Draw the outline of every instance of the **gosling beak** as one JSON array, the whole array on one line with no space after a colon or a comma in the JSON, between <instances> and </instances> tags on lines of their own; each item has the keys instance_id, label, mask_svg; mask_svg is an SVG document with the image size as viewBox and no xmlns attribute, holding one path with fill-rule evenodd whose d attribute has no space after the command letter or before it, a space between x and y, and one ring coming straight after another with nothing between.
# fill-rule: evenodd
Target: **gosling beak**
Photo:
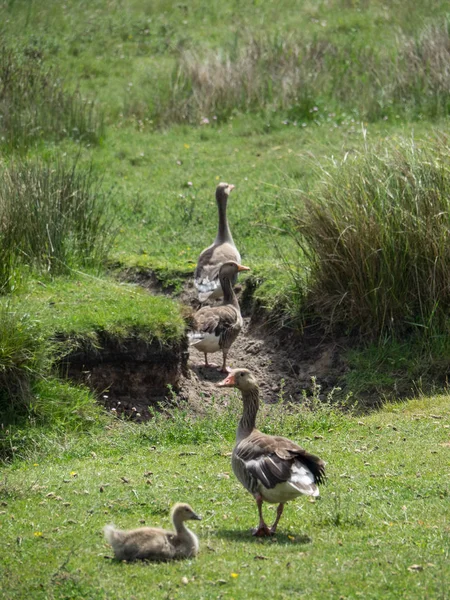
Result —
<instances>
[{"instance_id":1,"label":"gosling beak","mask_svg":"<svg viewBox=\"0 0 450 600\"><path fill-rule=\"evenodd\" d=\"M225 379L215 385L219 386L217 387L233 387L235 386L235 382L234 373L230 373Z\"/></svg>"},{"instance_id":2,"label":"gosling beak","mask_svg":"<svg viewBox=\"0 0 450 600\"><path fill-rule=\"evenodd\" d=\"M200 516L195 513L193 513L191 517L192 520L202 520L201 516Z\"/></svg>"}]
</instances>

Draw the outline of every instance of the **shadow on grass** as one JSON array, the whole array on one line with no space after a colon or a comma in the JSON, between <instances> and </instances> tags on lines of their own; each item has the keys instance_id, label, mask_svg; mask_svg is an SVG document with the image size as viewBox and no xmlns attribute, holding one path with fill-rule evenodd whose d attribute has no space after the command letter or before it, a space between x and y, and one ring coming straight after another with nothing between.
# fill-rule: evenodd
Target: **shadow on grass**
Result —
<instances>
[{"instance_id":1,"label":"shadow on grass","mask_svg":"<svg viewBox=\"0 0 450 600\"><path fill-rule=\"evenodd\" d=\"M292 545L303 545L312 543L312 538L305 534L294 534L294 535L282 533L277 533L276 535L268 537L257 537L253 536L251 530L240 530L218 529L216 535L220 538L230 541L245 542L252 542L261 543L264 541L267 543L272 543Z\"/></svg>"}]
</instances>

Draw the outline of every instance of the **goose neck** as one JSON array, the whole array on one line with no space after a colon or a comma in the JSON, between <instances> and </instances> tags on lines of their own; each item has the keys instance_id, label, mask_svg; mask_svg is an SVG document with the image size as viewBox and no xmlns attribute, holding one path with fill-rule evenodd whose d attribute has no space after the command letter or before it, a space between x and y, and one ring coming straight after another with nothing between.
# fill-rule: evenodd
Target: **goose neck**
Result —
<instances>
[{"instance_id":1,"label":"goose neck","mask_svg":"<svg viewBox=\"0 0 450 600\"><path fill-rule=\"evenodd\" d=\"M237 440L239 441L249 435L255 427L257 414L259 407L259 388L255 387L250 390L242 391L243 409L243 413L238 426L237 435Z\"/></svg>"},{"instance_id":2,"label":"goose neck","mask_svg":"<svg viewBox=\"0 0 450 600\"><path fill-rule=\"evenodd\" d=\"M215 242L218 243L227 243L225 242L233 243L233 239L229 227L227 217L227 196L225 195L217 199L218 212L219 222L218 227L218 231Z\"/></svg>"},{"instance_id":3,"label":"goose neck","mask_svg":"<svg viewBox=\"0 0 450 600\"><path fill-rule=\"evenodd\" d=\"M223 305L227 305L231 304L240 312L239 304L235 293L233 287L232 283L229 277L223 277L220 282L223 292Z\"/></svg>"}]
</instances>

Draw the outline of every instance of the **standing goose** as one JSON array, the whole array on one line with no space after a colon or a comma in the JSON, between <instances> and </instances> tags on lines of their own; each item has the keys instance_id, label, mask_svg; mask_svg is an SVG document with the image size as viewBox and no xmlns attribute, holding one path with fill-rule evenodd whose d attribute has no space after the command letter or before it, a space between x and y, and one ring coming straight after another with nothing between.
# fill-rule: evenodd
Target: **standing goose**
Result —
<instances>
[{"instance_id":1,"label":"standing goose","mask_svg":"<svg viewBox=\"0 0 450 600\"><path fill-rule=\"evenodd\" d=\"M194 274L194 284L198 291L198 295L200 302L204 302L209 299L215 299L222 297L222 291L219 276L219 270L222 263L229 261L241 262L241 257L234 243L229 227L226 214L228 197L235 186L231 184L221 183L216 187L216 197L219 221L218 226L218 232L213 244L201 252L197 264ZM233 282L235 285L238 274Z\"/></svg>"},{"instance_id":2,"label":"standing goose","mask_svg":"<svg viewBox=\"0 0 450 600\"><path fill-rule=\"evenodd\" d=\"M317 485L325 482L325 464L323 460L305 450L287 438L264 434L255 428L256 417L259 407L259 389L256 381L250 370L242 368L231 371L227 378L216 385L220 387L236 387L241 391L243 403L243 414L237 429L236 442L232 455L232 469L237 478L256 500L260 520L258 526L252 533L256 536L266 536L274 534L284 509L284 504L302 494L316 497L320 495ZM262 513L262 505L264 501L278 504L276 520L270 528L266 525Z\"/></svg>"},{"instance_id":3,"label":"standing goose","mask_svg":"<svg viewBox=\"0 0 450 600\"><path fill-rule=\"evenodd\" d=\"M170 531L158 528L146 527L126 531L115 529L113 525L104 526L104 533L106 540L112 545L116 559L131 561L136 559L165 560L185 558L196 556L199 549L198 537L183 524L187 520L202 520L189 505L184 503L176 503L172 509L171 516L175 531Z\"/></svg>"},{"instance_id":4,"label":"standing goose","mask_svg":"<svg viewBox=\"0 0 450 600\"><path fill-rule=\"evenodd\" d=\"M228 372L226 364L229 349L241 330L243 322L238 301L234 292L232 281L236 279L238 271L246 271L250 269L233 261L228 261L221 265L219 272L219 277L224 296L222 305L216 306L206 306L200 309L194 314L192 330L188 335L190 345L204 353L206 367L217 365L208 363L207 354L222 351L223 355L222 372Z\"/></svg>"}]
</instances>

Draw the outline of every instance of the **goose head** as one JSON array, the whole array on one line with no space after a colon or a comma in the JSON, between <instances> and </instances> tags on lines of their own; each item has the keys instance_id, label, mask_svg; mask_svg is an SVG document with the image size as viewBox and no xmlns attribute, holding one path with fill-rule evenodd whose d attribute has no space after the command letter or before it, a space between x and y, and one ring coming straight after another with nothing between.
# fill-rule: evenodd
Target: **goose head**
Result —
<instances>
[{"instance_id":1,"label":"goose head","mask_svg":"<svg viewBox=\"0 0 450 600\"><path fill-rule=\"evenodd\" d=\"M245 271L249 271L250 269L249 267L245 266L239 264L234 261L227 261L221 265L219 272L219 278L221 282L225 279L230 279L228 280L233 281L237 275L238 272Z\"/></svg>"},{"instance_id":2,"label":"goose head","mask_svg":"<svg viewBox=\"0 0 450 600\"><path fill-rule=\"evenodd\" d=\"M233 184L229 184L224 182L220 182L222 183L219 183L216 189L216 198L217 202L225 201L229 198L228 197L231 192L235 187Z\"/></svg>"},{"instance_id":3,"label":"goose head","mask_svg":"<svg viewBox=\"0 0 450 600\"><path fill-rule=\"evenodd\" d=\"M173 508L171 513L172 519L174 524L183 522L189 520L201 520L201 517L195 513L190 505L186 503L176 503Z\"/></svg>"},{"instance_id":4,"label":"goose head","mask_svg":"<svg viewBox=\"0 0 450 600\"><path fill-rule=\"evenodd\" d=\"M243 392L248 392L253 390L258 387L257 381L251 371L245 368L239 368L231 371L227 377L222 381L216 384L219 387L234 387L238 389Z\"/></svg>"}]
</instances>

